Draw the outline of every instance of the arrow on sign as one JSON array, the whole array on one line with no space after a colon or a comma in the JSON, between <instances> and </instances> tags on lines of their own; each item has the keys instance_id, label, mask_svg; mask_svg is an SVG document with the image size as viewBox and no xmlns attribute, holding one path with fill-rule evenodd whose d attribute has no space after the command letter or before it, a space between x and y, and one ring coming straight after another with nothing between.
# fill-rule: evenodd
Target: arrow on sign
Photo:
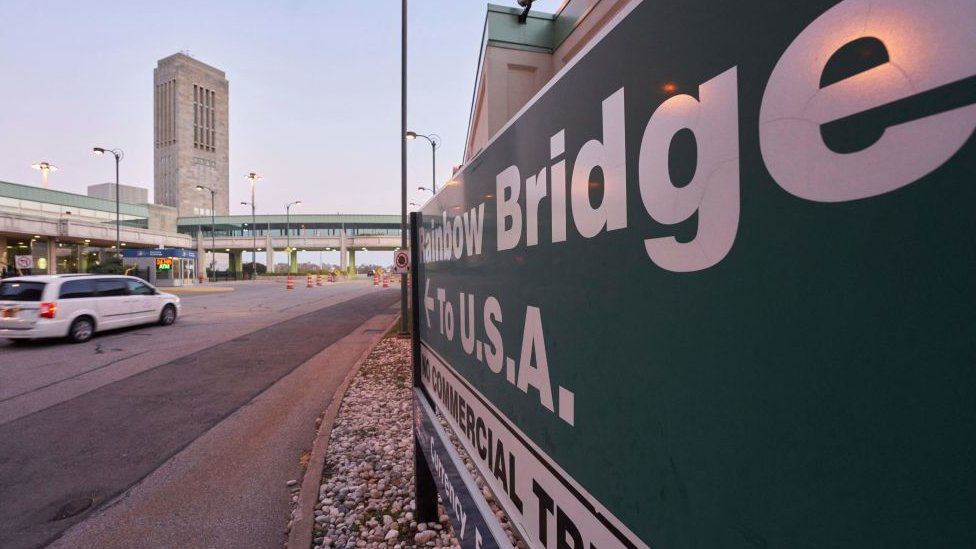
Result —
<instances>
[{"instance_id":1,"label":"arrow on sign","mask_svg":"<svg viewBox=\"0 0 976 549\"><path fill-rule=\"evenodd\" d=\"M425 310L426 320L429 328L431 327L430 312L434 310L434 299L429 296L429 292L430 280L426 280L424 300L425 306Z\"/></svg>"}]
</instances>

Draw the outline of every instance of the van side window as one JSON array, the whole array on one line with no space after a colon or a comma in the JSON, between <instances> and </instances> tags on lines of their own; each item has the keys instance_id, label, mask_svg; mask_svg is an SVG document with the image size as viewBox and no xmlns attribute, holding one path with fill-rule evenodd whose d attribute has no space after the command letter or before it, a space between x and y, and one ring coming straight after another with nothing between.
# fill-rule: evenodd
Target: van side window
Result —
<instances>
[{"instance_id":1,"label":"van side window","mask_svg":"<svg viewBox=\"0 0 976 549\"><path fill-rule=\"evenodd\" d=\"M153 295L153 290L147 285L141 282L134 280L126 280L129 290L131 295Z\"/></svg>"},{"instance_id":2,"label":"van side window","mask_svg":"<svg viewBox=\"0 0 976 549\"><path fill-rule=\"evenodd\" d=\"M60 289L59 299L67 299L90 298L95 296L95 281L91 280L71 280L63 283Z\"/></svg>"},{"instance_id":3,"label":"van side window","mask_svg":"<svg viewBox=\"0 0 976 549\"><path fill-rule=\"evenodd\" d=\"M125 296L129 294L128 287L124 279L102 279L96 281L97 295L100 297Z\"/></svg>"}]
</instances>

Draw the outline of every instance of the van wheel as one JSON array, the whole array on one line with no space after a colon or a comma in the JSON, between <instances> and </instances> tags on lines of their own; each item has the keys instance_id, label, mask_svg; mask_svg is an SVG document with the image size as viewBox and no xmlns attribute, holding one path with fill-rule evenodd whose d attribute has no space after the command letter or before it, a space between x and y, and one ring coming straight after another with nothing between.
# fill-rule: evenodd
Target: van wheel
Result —
<instances>
[{"instance_id":1,"label":"van wheel","mask_svg":"<svg viewBox=\"0 0 976 549\"><path fill-rule=\"evenodd\" d=\"M73 321L69 329L68 338L73 343L83 343L90 340L94 332L94 322L88 317L79 317Z\"/></svg>"},{"instance_id":2,"label":"van wheel","mask_svg":"<svg viewBox=\"0 0 976 549\"><path fill-rule=\"evenodd\" d=\"M177 314L174 306L167 303L164 307L160 315L159 324L163 326L167 326L171 325L175 322Z\"/></svg>"}]
</instances>

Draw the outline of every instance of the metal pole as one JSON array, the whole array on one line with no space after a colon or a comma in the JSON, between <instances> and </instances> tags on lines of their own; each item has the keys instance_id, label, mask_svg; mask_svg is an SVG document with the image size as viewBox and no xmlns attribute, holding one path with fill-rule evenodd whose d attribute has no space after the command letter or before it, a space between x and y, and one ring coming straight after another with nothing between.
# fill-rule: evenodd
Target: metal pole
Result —
<instances>
[{"instance_id":1,"label":"metal pole","mask_svg":"<svg viewBox=\"0 0 976 549\"><path fill-rule=\"evenodd\" d=\"M415 497L417 520L425 522L436 520L437 516L437 489L430 467L419 444L416 439L417 435L415 426L414 431L415 442L414 453L415 483ZM411 340L413 376L413 388L422 389L420 362L420 338L419 334L420 318L420 311L416 304L419 302L419 286L416 282L420 262L418 254L411 254L411 270L414 274L414 285L411 291L411 296L414 306L411 312L413 331ZM410 216L411 222L410 249L419 251L419 228L422 214L413 211Z\"/></svg>"},{"instance_id":2,"label":"metal pole","mask_svg":"<svg viewBox=\"0 0 976 549\"><path fill-rule=\"evenodd\" d=\"M291 255L290 240L290 209L291 203L286 206L286 242L287 264L288 264L287 271L288 275L292 273Z\"/></svg>"},{"instance_id":3,"label":"metal pole","mask_svg":"<svg viewBox=\"0 0 976 549\"><path fill-rule=\"evenodd\" d=\"M432 149L432 191L436 196L436 145L433 139L428 139L431 143Z\"/></svg>"},{"instance_id":4,"label":"metal pole","mask_svg":"<svg viewBox=\"0 0 976 549\"><path fill-rule=\"evenodd\" d=\"M401 29L401 129L399 135L401 143L401 249L408 250L407 241L407 150L406 146L407 118L407 29L408 0L402 0ZM406 273L401 273L401 281L400 334L406 334L408 325L407 312L408 307L407 278Z\"/></svg>"},{"instance_id":5,"label":"metal pole","mask_svg":"<svg viewBox=\"0 0 976 549\"><path fill-rule=\"evenodd\" d=\"M211 262L211 273L213 277L213 281L216 282L215 259L215 191L210 188L212 205L211 211L212 217L211 233L212 239Z\"/></svg>"},{"instance_id":6,"label":"metal pole","mask_svg":"<svg viewBox=\"0 0 976 549\"><path fill-rule=\"evenodd\" d=\"M120 242L120 202L119 179L119 171L120 157L118 153L113 153L116 161L116 186L115 190L116 198L116 255L118 258L122 257Z\"/></svg>"},{"instance_id":7,"label":"metal pole","mask_svg":"<svg viewBox=\"0 0 976 549\"><path fill-rule=\"evenodd\" d=\"M256 226L255 203L254 179L252 176L251 181L251 192L252 224L251 231L252 229L252 280L256 280Z\"/></svg>"}]
</instances>

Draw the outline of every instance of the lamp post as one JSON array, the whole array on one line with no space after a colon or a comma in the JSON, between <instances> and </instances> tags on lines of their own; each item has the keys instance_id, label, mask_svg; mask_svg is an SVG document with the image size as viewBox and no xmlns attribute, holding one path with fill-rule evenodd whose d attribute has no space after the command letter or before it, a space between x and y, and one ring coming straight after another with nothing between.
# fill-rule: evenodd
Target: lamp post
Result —
<instances>
[{"instance_id":1,"label":"lamp post","mask_svg":"<svg viewBox=\"0 0 976 549\"><path fill-rule=\"evenodd\" d=\"M217 191L210 187L203 185L197 185L195 190L200 191L206 190L210 192L211 196L211 235L212 239L211 262L211 271L215 282L216 282L215 261L215 195Z\"/></svg>"},{"instance_id":2,"label":"lamp post","mask_svg":"<svg viewBox=\"0 0 976 549\"><path fill-rule=\"evenodd\" d=\"M298 200L286 204L286 251L288 255L288 272L291 273L291 258L290 235L290 208L293 206L301 205L302 201Z\"/></svg>"},{"instance_id":3,"label":"lamp post","mask_svg":"<svg viewBox=\"0 0 976 549\"><path fill-rule=\"evenodd\" d=\"M101 156L107 152L112 154L115 158L116 174L115 182L116 208L116 256L122 258L120 238L120 208L119 175L119 165L121 160L124 156L124 152L118 149L108 149L101 147L93 147L94 154Z\"/></svg>"},{"instance_id":4,"label":"lamp post","mask_svg":"<svg viewBox=\"0 0 976 549\"><path fill-rule=\"evenodd\" d=\"M407 79L408 57L408 0L401 0L401 126L400 130L401 146L401 248L407 248L407 149L406 145L407 123ZM437 514L436 494L431 499L430 494L434 492L420 490L421 496L418 500L418 517L422 520L429 520ZM407 334L408 321L407 317L408 307L407 274L402 272L400 288L400 334ZM433 512L430 512L430 505L433 501Z\"/></svg>"},{"instance_id":5,"label":"lamp post","mask_svg":"<svg viewBox=\"0 0 976 549\"><path fill-rule=\"evenodd\" d=\"M436 195L436 149L440 146L441 140L436 134L426 135L421 134L411 131L407 131L404 137L408 140L413 140L419 137L426 139L430 143L432 151L432 192Z\"/></svg>"},{"instance_id":6,"label":"lamp post","mask_svg":"<svg viewBox=\"0 0 976 549\"><path fill-rule=\"evenodd\" d=\"M424 191L428 191L433 193L431 194L436 194L436 192L434 189L422 186L418 186L417 189L417 190Z\"/></svg>"},{"instance_id":7,"label":"lamp post","mask_svg":"<svg viewBox=\"0 0 976 549\"><path fill-rule=\"evenodd\" d=\"M252 234L252 280L256 280L256 253L257 249L256 242L256 225L255 202L255 183L261 180L260 176L253 172L251 172L244 177L250 182L251 200L250 202L241 202L242 205L250 205L252 213L252 224L251 228Z\"/></svg>"},{"instance_id":8,"label":"lamp post","mask_svg":"<svg viewBox=\"0 0 976 549\"><path fill-rule=\"evenodd\" d=\"M32 164L31 167L42 172L42 188L47 189L48 185L48 176L49 172L54 172L58 171L58 167L48 162L45 161Z\"/></svg>"}]
</instances>

